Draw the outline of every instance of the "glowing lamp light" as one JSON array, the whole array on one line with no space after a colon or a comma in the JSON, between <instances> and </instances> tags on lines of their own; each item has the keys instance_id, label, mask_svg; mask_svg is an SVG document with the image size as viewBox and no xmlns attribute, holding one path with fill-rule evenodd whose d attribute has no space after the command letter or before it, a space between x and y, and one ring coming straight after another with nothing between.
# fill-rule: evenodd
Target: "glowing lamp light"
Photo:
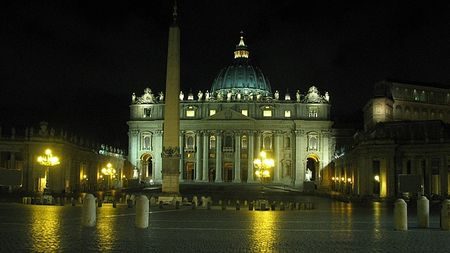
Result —
<instances>
[{"instance_id":1,"label":"glowing lamp light","mask_svg":"<svg viewBox=\"0 0 450 253\"><path fill-rule=\"evenodd\" d=\"M332 181L335 181L335 177L332 177Z\"/></svg>"},{"instance_id":2,"label":"glowing lamp light","mask_svg":"<svg viewBox=\"0 0 450 253\"><path fill-rule=\"evenodd\" d=\"M345 179L343 176L341 179L344 183Z\"/></svg>"},{"instance_id":3,"label":"glowing lamp light","mask_svg":"<svg viewBox=\"0 0 450 253\"><path fill-rule=\"evenodd\" d=\"M376 182L380 182L380 178L379 175L375 175L374 178L374 179Z\"/></svg>"},{"instance_id":4,"label":"glowing lamp light","mask_svg":"<svg viewBox=\"0 0 450 253\"><path fill-rule=\"evenodd\" d=\"M349 178L347 179L348 183L352 183L352 180L353 179Z\"/></svg>"}]
</instances>

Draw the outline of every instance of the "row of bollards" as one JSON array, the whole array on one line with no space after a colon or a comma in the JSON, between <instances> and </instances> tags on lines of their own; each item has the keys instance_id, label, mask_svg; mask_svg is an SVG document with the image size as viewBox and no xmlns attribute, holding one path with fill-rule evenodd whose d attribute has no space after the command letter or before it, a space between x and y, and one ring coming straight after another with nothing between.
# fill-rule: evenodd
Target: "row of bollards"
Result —
<instances>
[{"instance_id":1,"label":"row of bollards","mask_svg":"<svg viewBox=\"0 0 450 253\"><path fill-rule=\"evenodd\" d=\"M407 203L402 199L398 199L394 205L394 229L398 231L408 231ZM429 200L424 196L420 196L417 201L417 224L419 228L429 228ZM440 218L440 228L443 230L450 230L450 200L444 200L442 203Z\"/></svg>"}]
</instances>

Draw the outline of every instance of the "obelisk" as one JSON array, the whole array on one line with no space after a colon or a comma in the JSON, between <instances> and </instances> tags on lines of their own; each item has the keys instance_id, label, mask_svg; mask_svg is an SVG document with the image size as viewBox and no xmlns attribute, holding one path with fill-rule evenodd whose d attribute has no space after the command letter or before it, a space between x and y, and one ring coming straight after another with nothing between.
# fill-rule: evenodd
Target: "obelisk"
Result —
<instances>
[{"instance_id":1,"label":"obelisk","mask_svg":"<svg viewBox=\"0 0 450 253\"><path fill-rule=\"evenodd\" d=\"M179 195L179 164L180 158L179 135L180 118L179 113L180 72L180 30L177 21L177 7L175 2L173 13L173 22L169 29L168 44L167 66L166 81L166 95L164 112L162 164L162 192L165 194Z\"/></svg>"}]
</instances>

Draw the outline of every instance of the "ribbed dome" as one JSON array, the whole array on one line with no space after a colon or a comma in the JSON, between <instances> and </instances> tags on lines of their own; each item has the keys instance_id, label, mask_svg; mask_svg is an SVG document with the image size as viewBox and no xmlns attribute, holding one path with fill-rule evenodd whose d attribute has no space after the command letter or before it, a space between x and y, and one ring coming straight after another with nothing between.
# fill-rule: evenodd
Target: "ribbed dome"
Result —
<instances>
[{"instance_id":1,"label":"ribbed dome","mask_svg":"<svg viewBox=\"0 0 450 253\"><path fill-rule=\"evenodd\" d=\"M214 80L211 90L213 92L226 94L231 91L234 94L238 93L245 94L260 94L263 96L270 96L272 92L269 82L260 69L249 64L249 54L248 50L243 40L243 36L241 36L240 43L237 45L234 53L235 57L233 64L222 69Z\"/></svg>"}]
</instances>

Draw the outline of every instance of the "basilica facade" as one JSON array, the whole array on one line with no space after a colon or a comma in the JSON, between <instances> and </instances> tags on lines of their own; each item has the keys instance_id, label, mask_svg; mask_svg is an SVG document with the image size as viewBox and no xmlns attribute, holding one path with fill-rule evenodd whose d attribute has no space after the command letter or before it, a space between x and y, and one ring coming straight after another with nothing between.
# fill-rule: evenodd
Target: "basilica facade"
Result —
<instances>
[{"instance_id":1,"label":"basilica facade","mask_svg":"<svg viewBox=\"0 0 450 253\"><path fill-rule=\"evenodd\" d=\"M259 68L251 64L250 52L241 34L239 42L235 47L233 63L221 70L213 81L209 90L197 90L193 93L180 91L179 97L180 121L179 141L181 158L179 164L180 182L216 182L249 183L258 182L253 161L261 151L265 151L267 155L276 162L271 170L269 181L273 183L287 184L303 187L305 181L311 181L318 185L322 178L321 168L329 164L334 154L335 140L330 117L330 95L326 92L321 92L317 87L312 86L305 90L297 89L295 93L280 94L278 90L273 90L268 79ZM162 182L162 164L164 113L165 104L164 91L154 91L148 86L141 95L133 93L131 98L129 128L129 147L128 158L134 169L134 177L144 181Z\"/></svg>"}]
</instances>

